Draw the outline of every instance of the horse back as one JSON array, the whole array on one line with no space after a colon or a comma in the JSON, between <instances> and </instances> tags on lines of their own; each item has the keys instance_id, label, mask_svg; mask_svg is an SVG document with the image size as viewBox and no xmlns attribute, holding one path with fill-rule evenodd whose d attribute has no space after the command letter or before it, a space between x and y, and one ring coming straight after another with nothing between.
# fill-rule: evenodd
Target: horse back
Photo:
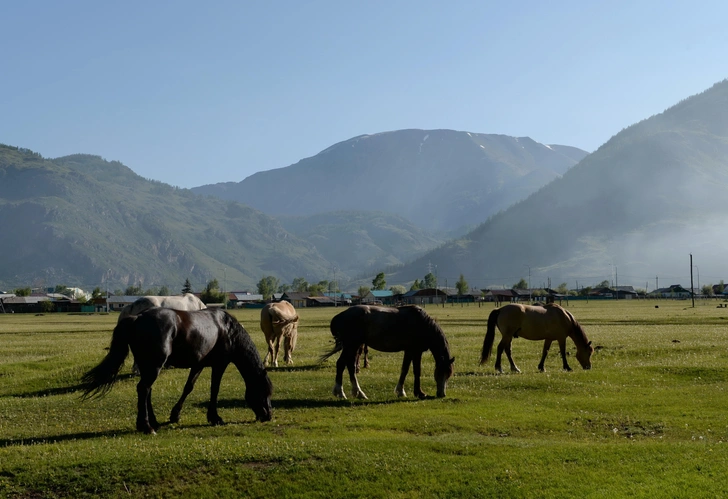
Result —
<instances>
[{"instance_id":1,"label":"horse back","mask_svg":"<svg viewBox=\"0 0 728 499\"><path fill-rule=\"evenodd\" d=\"M186 368L200 363L217 349L225 350L225 345L220 343L221 331L223 327L217 310L207 309L189 312L160 307L154 307L144 311L136 317L133 339L130 341L135 357L152 358L154 363L163 357L165 365Z\"/></svg>"},{"instance_id":2,"label":"horse back","mask_svg":"<svg viewBox=\"0 0 728 499\"><path fill-rule=\"evenodd\" d=\"M573 327L569 314L561 307L553 303L546 306L536 306L517 304L508 304L500 309L501 311L498 317L497 325L502 334L533 340L542 340L546 339L557 340L562 339L569 335Z\"/></svg>"},{"instance_id":3,"label":"horse back","mask_svg":"<svg viewBox=\"0 0 728 499\"><path fill-rule=\"evenodd\" d=\"M350 308L334 317L331 323L331 330L333 335L344 344L357 347L363 344L380 351L389 352L395 352L413 348L417 349L426 350L429 344L427 332L430 326L422 319L422 313L420 307L401 307L399 308L359 305Z\"/></svg>"}]
</instances>

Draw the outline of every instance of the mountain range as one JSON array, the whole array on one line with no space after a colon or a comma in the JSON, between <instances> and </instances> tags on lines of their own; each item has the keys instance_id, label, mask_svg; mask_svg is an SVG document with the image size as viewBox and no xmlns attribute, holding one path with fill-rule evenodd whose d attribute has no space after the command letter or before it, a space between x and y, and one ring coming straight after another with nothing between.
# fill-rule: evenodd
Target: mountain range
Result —
<instances>
[{"instance_id":1,"label":"mountain range","mask_svg":"<svg viewBox=\"0 0 728 499\"><path fill-rule=\"evenodd\" d=\"M118 162L81 154L51 159L18 147L0 145L0 256L0 287L64 285L86 287L167 286L174 291L189 277L197 290L214 277L227 289L254 289L258 280L270 274L287 283L300 276L313 283L336 275L344 287L370 282L373 274L386 269L388 284L407 284L435 266L441 284L462 274L474 286L510 285L527 275L536 287L550 281L589 285L607 278L622 284L639 284L652 277L680 282L690 273L689 254L693 254L700 269L721 273L727 230L723 215L728 176L728 81L722 82L620 132L591 154L572 147L541 144L530 139L443 130L404 130L356 137L288 167L252 175L238 183L216 184L188 190L145 179Z\"/></svg>"}]
</instances>

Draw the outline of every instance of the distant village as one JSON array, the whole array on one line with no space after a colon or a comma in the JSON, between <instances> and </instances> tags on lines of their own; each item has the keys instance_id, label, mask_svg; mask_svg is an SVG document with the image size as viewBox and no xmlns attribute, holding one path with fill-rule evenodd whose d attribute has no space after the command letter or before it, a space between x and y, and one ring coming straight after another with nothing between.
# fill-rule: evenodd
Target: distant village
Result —
<instances>
[{"instance_id":1,"label":"distant village","mask_svg":"<svg viewBox=\"0 0 728 499\"><path fill-rule=\"evenodd\" d=\"M683 300L692 298L728 300L728 286L714 285L710 295L677 284L664 288L660 288L650 292L638 291L631 286L617 286L596 288L580 294L575 292L561 293L549 288L519 289L474 289L462 295L456 288L428 288L399 293L389 290L370 290L363 296L342 292L326 292L322 293L294 292L274 293L268 301L262 295L246 291L231 291L223 294L228 300L218 303L207 303L208 307L218 307L231 309L250 308L261 308L269 301L288 301L296 308L349 306L355 304L386 305L392 306L411 305L478 304L493 302L499 303L555 301L565 305L570 301L601 300L664 299ZM117 312L141 297L137 295L118 295L102 293L95 297L80 288L69 288L62 294L52 288L44 290L33 289L29 296L19 296L10 292L0 292L0 313L48 313L52 312L91 313ZM201 293L193 293L199 297Z\"/></svg>"}]
</instances>

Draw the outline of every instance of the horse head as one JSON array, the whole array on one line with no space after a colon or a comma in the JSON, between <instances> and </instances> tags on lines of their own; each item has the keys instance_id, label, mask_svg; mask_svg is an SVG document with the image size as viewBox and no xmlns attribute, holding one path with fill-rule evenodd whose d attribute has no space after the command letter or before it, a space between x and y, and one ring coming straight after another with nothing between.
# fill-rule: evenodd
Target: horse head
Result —
<instances>
[{"instance_id":1,"label":"horse head","mask_svg":"<svg viewBox=\"0 0 728 499\"><path fill-rule=\"evenodd\" d=\"M577 348L576 358L585 370L591 369L591 357L594 351L594 349L591 344L590 340L586 345L586 346L581 348Z\"/></svg>"},{"instance_id":2,"label":"horse head","mask_svg":"<svg viewBox=\"0 0 728 499\"><path fill-rule=\"evenodd\" d=\"M271 397L273 390L272 384L265 369L257 375L255 380L251 380L251 382L246 381L246 389L245 398L246 402L256 415L256 420L263 422L270 421L272 417Z\"/></svg>"},{"instance_id":3,"label":"horse head","mask_svg":"<svg viewBox=\"0 0 728 499\"><path fill-rule=\"evenodd\" d=\"M441 357L443 358L436 359L436 365L434 375L437 387L437 397L445 397L446 393L447 383L449 379L453 374L454 370L454 365L455 358Z\"/></svg>"}]
</instances>

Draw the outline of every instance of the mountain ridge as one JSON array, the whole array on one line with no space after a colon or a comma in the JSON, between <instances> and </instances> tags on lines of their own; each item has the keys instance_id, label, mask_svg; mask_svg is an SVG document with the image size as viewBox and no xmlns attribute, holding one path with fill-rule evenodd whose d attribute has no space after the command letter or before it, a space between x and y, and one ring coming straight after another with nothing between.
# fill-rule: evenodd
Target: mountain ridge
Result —
<instances>
[{"instance_id":1,"label":"mountain ridge","mask_svg":"<svg viewBox=\"0 0 728 499\"><path fill-rule=\"evenodd\" d=\"M443 129L431 130L408 129L359 136L334 144L315 155L285 167L256 173L237 183L212 184L193 188L194 192L243 202L272 215L308 215L341 210L362 210L383 211L399 215L428 230L450 230L456 227L479 223L492 213L504 208L562 174L588 153L569 146L546 146L530 139L491 134L480 134ZM527 175L539 170L542 175Z\"/></svg>"}]
</instances>

